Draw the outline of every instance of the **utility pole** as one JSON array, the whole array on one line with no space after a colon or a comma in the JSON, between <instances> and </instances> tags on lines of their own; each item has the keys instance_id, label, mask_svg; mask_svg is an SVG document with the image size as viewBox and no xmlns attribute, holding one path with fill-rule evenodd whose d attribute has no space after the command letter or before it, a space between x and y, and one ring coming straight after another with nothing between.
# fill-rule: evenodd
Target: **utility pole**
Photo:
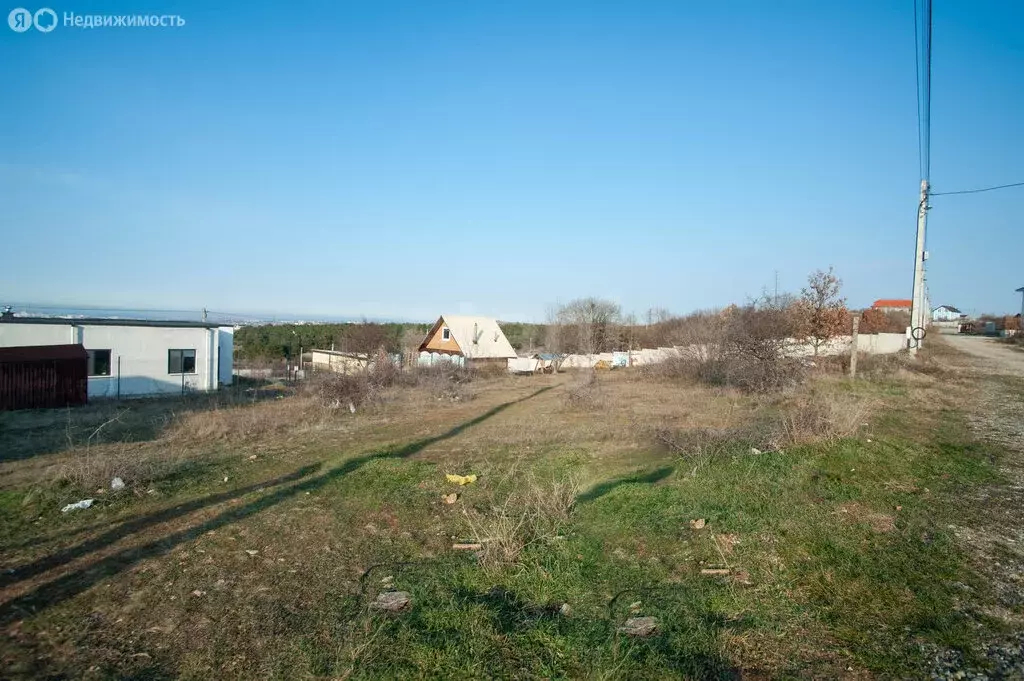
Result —
<instances>
[{"instance_id":1,"label":"utility pole","mask_svg":"<svg viewBox=\"0 0 1024 681\"><path fill-rule=\"evenodd\" d=\"M916 342L911 347L912 352L921 347L927 316L925 286L924 282L926 253L925 248L926 225L927 219L929 184L926 179L921 181L920 197L917 224L914 277L912 293L911 323L911 333Z\"/></svg>"},{"instance_id":2,"label":"utility pole","mask_svg":"<svg viewBox=\"0 0 1024 681\"><path fill-rule=\"evenodd\" d=\"M774 272L774 304L777 308L778 304L778 272L777 268Z\"/></svg>"}]
</instances>

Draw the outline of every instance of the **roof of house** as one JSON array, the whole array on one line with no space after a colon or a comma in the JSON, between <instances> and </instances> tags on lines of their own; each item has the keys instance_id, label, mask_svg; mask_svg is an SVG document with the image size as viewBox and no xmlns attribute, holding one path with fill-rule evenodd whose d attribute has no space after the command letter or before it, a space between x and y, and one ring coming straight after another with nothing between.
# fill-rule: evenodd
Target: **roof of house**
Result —
<instances>
[{"instance_id":1,"label":"roof of house","mask_svg":"<svg viewBox=\"0 0 1024 681\"><path fill-rule=\"evenodd\" d=\"M87 359L87 352L82 344L63 344L61 345L29 346L20 346L0 348L0 363L15 362L59 360L74 359Z\"/></svg>"},{"instance_id":2,"label":"roof of house","mask_svg":"<svg viewBox=\"0 0 1024 681\"><path fill-rule=\"evenodd\" d=\"M872 304L872 308L908 308L912 307L912 300L908 299L879 299Z\"/></svg>"},{"instance_id":3,"label":"roof of house","mask_svg":"<svg viewBox=\"0 0 1024 681\"><path fill-rule=\"evenodd\" d=\"M962 313L959 309L949 305L941 305L936 308L936 310L940 309L944 309L955 313Z\"/></svg>"},{"instance_id":4,"label":"roof of house","mask_svg":"<svg viewBox=\"0 0 1024 681\"><path fill-rule=\"evenodd\" d=\"M72 318L62 317L34 317L0 316L0 323L23 324L113 326L150 327L179 328L218 328L226 325L221 323L189 321L153 320L79 317Z\"/></svg>"},{"instance_id":5,"label":"roof of house","mask_svg":"<svg viewBox=\"0 0 1024 681\"><path fill-rule=\"evenodd\" d=\"M452 336L467 359L510 358L515 358L517 354L505 336L495 319L476 316L442 315L431 329L426 338L424 344L436 333L438 327L443 324L449 328Z\"/></svg>"}]
</instances>

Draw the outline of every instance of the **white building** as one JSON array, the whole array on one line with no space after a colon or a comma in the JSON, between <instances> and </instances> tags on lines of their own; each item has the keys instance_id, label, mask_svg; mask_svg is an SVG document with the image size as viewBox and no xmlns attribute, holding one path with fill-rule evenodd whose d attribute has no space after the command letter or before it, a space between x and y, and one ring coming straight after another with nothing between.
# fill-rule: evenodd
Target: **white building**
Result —
<instances>
[{"instance_id":1,"label":"white building","mask_svg":"<svg viewBox=\"0 0 1024 681\"><path fill-rule=\"evenodd\" d=\"M448 315L441 315L419 346L419 365L431 365L443 360L472 368L492 366L507 370L508 360L518 357L495 319L485 317Z\"/></svg>"},{"instance_id":2,"label":"white building","mask_svg":"<svg viewBox=\"0 0 1024 681\"><path fill-rule=\"evenodd\" d=\"M952 306L947 305L943 305L935 308L932 312L932 320L936 322L944 322L959 321L964 315L960 310Z\"/></svg>"},{"instance_id":3,"label":"white building","mask_svg":"<svg viewBox=\"0 0 1024 681\"><path fill-rule=\"evenodd\" d=\"M88 352L88 397L117 397L184 393L188 391L210 391L232 382L233 352L233 328L205 322L11 317L0 317L0 347L82 344Z\"/></svg>"}]
</instances>

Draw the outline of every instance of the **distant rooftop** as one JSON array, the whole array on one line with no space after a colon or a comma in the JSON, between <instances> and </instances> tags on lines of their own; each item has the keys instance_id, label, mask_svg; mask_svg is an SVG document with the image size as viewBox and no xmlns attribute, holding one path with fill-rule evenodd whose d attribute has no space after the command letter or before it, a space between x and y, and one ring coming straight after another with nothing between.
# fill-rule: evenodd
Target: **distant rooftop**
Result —
<instances>
[{"instance_id":1,"label":"distant rooftop","mask_svg":"<svg viewBox=\"0 0 1024 681\"><path fill-rule=\"evenodd\" d=\"M872 304L872 308L878 309L881 308L912 308L912 300L908 299L879 299Z\"/></svg>"},{"instance_id":2,"label":"distant rooftop","mask_svg":"<svg viewBox=\"0 0 1024 681\"><path fill-rule=\"evenodd\" d=\"M96 318L80 317L69 318L53 317L32 317L0 315L0 323L7 324L36 324L59 325L125 326L140 327L185 328L217 328L228 325L223 323L190 321L129 319Z\"/></svg>"}]
</instances>

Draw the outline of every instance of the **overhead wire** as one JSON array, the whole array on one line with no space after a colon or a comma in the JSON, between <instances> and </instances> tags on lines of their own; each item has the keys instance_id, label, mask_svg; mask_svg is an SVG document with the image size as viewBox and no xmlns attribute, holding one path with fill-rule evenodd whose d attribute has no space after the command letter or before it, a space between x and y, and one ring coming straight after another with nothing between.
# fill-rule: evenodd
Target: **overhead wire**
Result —
<instances>
[{"instance_id":1,"label":"overhead wire","mask_svg":"<svg viewBox=\"0 0 1024 681\"><path fill-rule=\"evenodd\" d=\"M1008 184L992 186L980 188L964 190L941 192L931 192L929 196L944 196L953 195L972 194L1024 186L1024 182L1017 182Z\"/></svg>"}]
</instances>

